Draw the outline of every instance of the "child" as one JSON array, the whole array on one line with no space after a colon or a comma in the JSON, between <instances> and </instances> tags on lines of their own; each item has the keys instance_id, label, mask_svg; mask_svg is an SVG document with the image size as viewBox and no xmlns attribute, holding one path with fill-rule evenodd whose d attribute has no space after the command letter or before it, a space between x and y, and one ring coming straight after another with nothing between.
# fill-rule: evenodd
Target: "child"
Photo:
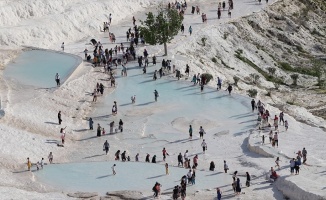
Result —
<instances>
[{"instance_id":1,"label":"child","mask_svg":"<svg viewBox=\"0 0 326 200\"><path fill-rule=\"evenodd\" d=\"M165 165L166 173L166 175L169 175L168 164L167 162Z\"/></svg>"},{"instance_id":2,"label":"child","mask_svg":"<svg viewBox=\"0 0 326 200\"><path fill-rule=\"evenodd\" d=\"M288 122L286 119L284 123L286 132L288 129L288 125L289 127Z\"/></svg>"},{"instance_id":3,"label":"child","mask_svg":"<svg viewBox=\"0 0 326 200\"><path fill-rule=\"evenodd\" d=\"M106 135L104 134L106 133L104 127L102 130L102 135Z\"/></svg>"},{"instance_id":4,"label":"child","mask_svg":"<svg viewBox=\"0 0 326 200\"><path fill-rule=\"evenodd\" d=\"M116 175L115 167L116 165L115 163L112 167L113 176L114 175Z\"/></svg>"}]
</instances>

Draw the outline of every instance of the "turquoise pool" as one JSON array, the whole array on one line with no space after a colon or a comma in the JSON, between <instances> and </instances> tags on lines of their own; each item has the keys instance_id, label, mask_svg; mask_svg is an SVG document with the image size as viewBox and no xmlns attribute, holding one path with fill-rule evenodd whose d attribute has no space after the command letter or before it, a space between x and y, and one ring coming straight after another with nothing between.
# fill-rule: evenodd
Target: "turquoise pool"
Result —
<instances>
[{"instance_id":1,"label":"turquoise pool","mask_svg":"<svg viewBox=\"0 0 326 200\"><path fill-rule=\"evenodd\" d=\"M24 52L20 55L12 62L7 65L3 75L7 78L14 81L24 85L29 85L42 88L48 88L56 86L55 78L55 74L59 73L61 80L61 84L67 79L80 63L81 63L82 59L76 56L63 53L45 50L29 50Z\"/></svg>"}]
</instances>

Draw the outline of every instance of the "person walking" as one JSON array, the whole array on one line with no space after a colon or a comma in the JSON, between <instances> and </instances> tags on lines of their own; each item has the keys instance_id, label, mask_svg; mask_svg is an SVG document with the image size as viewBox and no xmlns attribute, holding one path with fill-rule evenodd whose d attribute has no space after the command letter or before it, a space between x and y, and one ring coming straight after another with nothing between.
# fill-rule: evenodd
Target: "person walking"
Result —
<instances>
[{"instance_id":1,"label":"person walking","mask_svg":"<svg viewBox=\"0 0 326 200\"><path fill-rule=\"evenodd\" d=\"M113 120L112 123L111 121L109 125L110 127L110 134L113 134L114 122Z\"/></svg>"},{"instance_id":2,"label":"person walking","mask_svg":"<svg viewBox=\"0 0 326 200\"><path fill-rule=\"evenodd\" d=\"M250 183L251 179L250 175L247 171L246 173L246 186L249 187L250 187Z\"/></svg>"},{"instance_id":3,"label":"person walking","mask_svg":"<svg viewBox=\"0 0 326 200\"><path fill-rule=\"evenodd\" d=\"M139 162L139 153L137 153L135 157L135 161L138 162Z\"/></svg>"},{"instance_id":4,"label":"person walking","mask_svg":"<svg viewBox=\"0 0 326 200\"><path fill-rule=\"evenodd\" d=\"M282 121L284 126L285 121L284 123L284 112L282 111L279 115L279 120L280 124Z\"/></svg>"},{"instance_id":5,"label":"person walking","mask_svg":"<svg viewBox=\"0 0 326 200\"><path fill-rule=\"evenodd\" d=\"M220 188L216 188L217 194L217 200L221 200L222 194L222 192Z\"/></svg>"},{"instance_id":6,"label":"person walking","mask_svg":"<svg viewBox=\"0 0 326 200\"><path fill-rule=\"evenodd\" d=\"M276 165L274 166L279 168L277 169L280 169L280 165L279 164L280 160L278 156L275 161Z\"/></svg>"},{"instance_id":7,"label":"person walking","mask_svg":"<svg viewBox=\"0 0 326 200\"><path fill-rule=\"evenodd\" d=\"M93 123L94 123L92 119L93 118L89 118L89 129L92 130L93 130Z\"/></svg>"},{"instance_id":8,"label":"person walking","mask_svg":"<svg viewBox=\"0 0 326 200\"><path fill-rule=\"evenodd\" d=\"M62 51L64 51L64 45L65 47L64 42L62 42L61 47Z\"/></svg>"},{"instance_id":9,"label":"person walking","mask_svg":"<svg viewBox=\"0 0 326 200\"><path fill-rule=\"evenodd\" d=\"M205 152L207 149L207 143L206 143L204 138L201 145L202 147L204 155L205 153Z\"/></svg>"},{"instance_id":10,"label":"person walking","mask_svg":"<svg viewBox=\"0 0 326 200\"><path fill-rule=\"evenodd\" d=\"M123 131L123 122L120 118L119 125L119 129L122 133Z\"/></svg>"},{"instance_id":11,"label":"person walking","mask_svg":"<svg viewBox=\"0 0 326 200\"><path fill-rule=\"evenodd\" d=\"M217 78L217 90L220 90L221 88L222 83L222 79L218 77Z\"/></svg>"},{"instance_id":12,"label":"person walking","mask_svg":"<svg viewBox=\"0 0 326 200\"><path fill-rule=\"evenodd\" d=\"M116 164L115 164L111 167L113 175L116 175L116 171L115 170Z\"/></svg>"},{"instance_id":13,"label":"person walking","mask_svg":"<svg viewBox=\"0 0 326 200\"><path fill-rule=\"evenodd\" d=\"M61 128L60 131L61 135L62 145L64 145L65 139L65 132L66 126L65 128Z\"/></svg>"},{"instance_id":14,"label":"person walking","mask_svg":"<svg viewBox=\"0 0 326 200\"><path fill-rule=\"evenodd\" d=\"M60 75L57 73L56 72L55 79L56 83L59 88L60 85Z\"/></svg>"},{"instance_id":15,"label":"person walking","mask_svg":"<svg viewBox=\"0 0 326 200\"><path fill-rule=\"evenodd\" d=\"M229 169L227 164L225 160L224 161L224 170L226 174Z\"/></svg>"},{"instance_id":16,"label":"person walking","mask_svg":"<svg viewBox=\"0 0 326 200\"><path fill-rule=\"evenodd\" d=\"M166 176L167 175L169 175L168 163L165 163Z\"/></svg>"},{"instance_id":17,"label":"person walking","mask_svg":"<svg viewBox=\"0 0 326 200\"><path fill-rule=\"evenodd\" d=\"M192 30L193 32L191 25L188 30L191 37L192 34Z\"/></svg>"},{"instance_id":18,"label":"person walking","mask_svg":"<svg viewBox=\"0 0 326 200\"><path fill-rule=\"evenodd\" d=\"M181 153L180 152L177 158L178 158L178 168L181 164L181 168L183 165L183 158Z\"/></svg>"},{"instance_id":19,"label":"person walking","mask_svg":"<svg viewBox=\"0 0 326 200\"><path fill-rule=\"evenodd\" d=\"M227 89L229 93L229 95L231 95L232 89L233 89L231 84L230 83Z\"/></svg>"},{"instance_id":20,"label":"person walking","mask_svg":"<svg viewBox=\"0 0 326 200\"><path fill-rule=\"evenodd\" d=\"M254 99L253 98L251 102L252 112L254 112L256 105L256 103Z\"/></svg>"},{"instance_id":21,"label":"person walking","mask_svg":"<svg viewBox=\"0 0 326 200\"><path fill-rule=\"evenodd\" d=\"M192 139L192 134L193 130L192 129L192 125L189 125L189 138Z\"/></svg>"},{"instance_id":22,"label":"person walking","mask_svg":"<svg viewBox=\"0 0 326 200\"><path fill-rule=\"evenodd\" d=\"M203 128L201 127L203 126L200 126L199 133L200 134L200 138L203 138L203 136L205 132Z\"/></svg>"},{"instance_id":23,"label":"person walking","mask_svg":"<svg viewBox=\"0 0 326 200\"><path fill-rule=\"evenodd\" d=\"M167 155L169 155L165 148L165 146L162 151L163 157L163 161L165 161Z\"/></svg>"},{"instance_id":24,"label":"person walking","mask_svg":"<svg viewBox=\"0 0 326 200\"><path fill-rule=\"evenodd\" d=\"M275 132L274 137L275 146L276 144L278 148L278 136L277 132Z\"/></svg>"},{"instance_id":25,"label":"person walking","mask_svg":"<svg viewBox=\"0 0 326 200\"><path fill-rule=\"evenodd\" d=\"M105 150L106 154L107 155L109 151L110 146L108 141L106 140L104 144L103 145L103 150Z\"/></svg>"},{"instance_id":26,"label":"person walking","mask_svg":"<svg viewBox=\"0 0 326 200\"><path fill-rule=\"evenodd\" d=\"M285 129L285 131L287 131L289 126L288 121L286 119L284 123Z\"/></svg>"},{"instance_id":27,"label":"person walking","mask_svg":"<svg viewBox=\"0 0 326 200\"><path fill-rule=\"evenodd\" d=\"M58 114L58 122L60 126L62 121L61 115L61 111L59 111Z\"/></svg>"},{"instance_id":28,"label":"person walking","mask_svg":"<svg viewBox=\"0 0 326 200\"><path fill-rule=\"evenodd\" d=\"M307 151L304 147L302 151L303 159L303 164L305 164L307 160Z\"/></svg>"},{"instance_id":29,"label":"person walking","mask_svg":"<svg viewBox=\"0 0 326 200\"><path fill-rule=\"evenodd\" d=\"M53 160L53 155L51 151L48 156L49 163L52 164Z\"/></svg>"}]
</instances>

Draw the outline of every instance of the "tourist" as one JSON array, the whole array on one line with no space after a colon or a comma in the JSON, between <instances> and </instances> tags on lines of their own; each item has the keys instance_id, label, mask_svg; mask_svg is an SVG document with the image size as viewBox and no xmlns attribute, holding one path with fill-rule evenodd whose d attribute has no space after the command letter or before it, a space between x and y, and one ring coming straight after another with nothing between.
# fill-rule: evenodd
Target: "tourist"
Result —
<instances>
[{"instance_id":1,"label":"tourist","mask_svg":"<svg viewBox=\"0 0 326 200\"><path fill-rule=\"evenodd\" d=\"M277 132L275 132L274 137L275 146L276 144L278 148L278 136Z\"/></svg>"},{"instance_id":2,"label":"tourist","mask_svg":"<svg viewBox=\"0 0 326 200\"><path fill-rule=\"evenodd\" d=\"M134 104L136 100L136 95L133 95L131 98L132 104Z\"/></svg>"},{"instance_id":3,"label":"tourist","mask_svg":"<svg viewBox=\"0 0 326 200\"><path fill-rule=\"evenodd\" d=\"M60 75L57 73L56 72L55 79L57 86L60 86Z\"/></svg>"},{"instance_id":4,"label":"tourist","mask_svg":"<svg viewBox=\"0 0 326 200\"><path fill-rule=\"evenodd\" d=\"M31 168L32 164L28 156L27 161L28 172L29 171L31 171Z\"/></svg>"},{"instance_id":5,"label":"tourist","mask_svg":"<svg viewBox=\"0 0 326 200\"><path fill-rule=\"evenodd\" d=\"M166 176L167 175L169 175L168 164L169 163L165 163Z\"/></svg>"},{"instance_id":6,"label":"tourist","mask_svg":"<svg viewBox=\"0 0 326 200\"><path fill-rule=\"evenodd\" d=\"M304 147L302 151L303 159L303 163L304 165L307 159L307 151Z\"/></svg>"},{"instance_id":7,"label":"tourist","mask_svg":"<svg viewBox=\"0 0 326 200\"><path fill-rule=\"evenodd\" d=\"M229 95L231 95L232 89L233 89L231 84L230 83L227 89L229 93Z\"/></svg>"},{"instance_id":8,"label":"tourist","mask_svg":"<svg viewBox=\"0 0 326 200\"><path fill-rule=\"evenodd\" d=\"M180 165L183 166L183 158L181 153L180 152L177 158L178 160L178 168Z\"/></svg>"},{"instance_id":9,"label":"tourist","mask_svg":"<svg viewBox=\"0 0 326 200\"><path fill-rule=\"evenodd\" d=\"M285 121L284 123L284 115L283 110L279 115L279 120L280 124L282 121L284 126Z\"/></svg>"},{"instance_id":10,"label":"tourist","mask_svg":"<svg viewBox=\"0 0 326 200\"><path fill-rule=\"evenodd\" d=\"M232 176L234 182L237 178L237 175L238 171L235 171Z\"/></svg>"},{"instance_id":11,"label":"tourist","mask_svg":"<svg viewBox=\"0 0 326 200\"><path fill-rule=\"evenodd\" d=\"M116 164L115 164L111 167L113 175L116 175L116 171L115 170Z\"/></svg>"},{"instance_id":12,"label":"tourist","mask_svg":"<svg viewBox=\"0 0 326 200\"><path fill-rule=\"evenodd\" d=\"M105 128L102 128L102 135L105 135L106 133Z\"/></svg>"},{"instance_id":13,"label":"tourist","mask_svg":"<svg viewBox=\"0 0 326 200\"><path fill-rule=\"evenodd\" d=\"M189 125L189 138L192 139L192 131L193 133L192 129L192 125Z\"/></svg>"},{"instance_id":14,"label":"tourist","mask_svg":"<svg viewBox=\"0 0 326 200\"><path fill-rule=\"evenodd\" d=\"M92 130L93 130L93 123L94 123L92 119L93 118L89 118L89 129Z\"/></svg>"},{"instance_id":15,"label":"tourist","mask_svg":"<svg viewBox=\"0 0 326 200\"><path fill-rule=\"evenodd\" d=\"M85 60L86 60L88 55L88 51L86 47L84 51L85 56Z\"/></svg>"},{"instance_id":16,"label":"tourist","mask_svg":"<svg viewBox=\"0 0 326 200\"><path fill-rule=\"evenodd\" d=\"M203 128L202 127L201 125L199 131L200 138L203 138L203 136L205 132Z\"/></svg>"},{"instance_id":17,"label":"tourist","mask_svg":"<svg viewBox=\"0 0 326 200\"><path fill-rule=\"evenodd\" d=\"M162 151L163 157L163 161L165 161L167 155L169 155L165 148L165 146Z\"/></svg>"},{"instance_id":18,"label":"tourist","mask_svg":"<svg viewBox=\"0 0 326 200\"><path fill-rule=\"evenodd\" d=\"M227 172L227 170L229 170L228 166L225 160L224 161L224 170L226 174Z\"/></svg>"},{"instance_id":19,"label":"tourist","mask_svg":"<svg viewBox=\"0 0 326 200\"><path fill-rule=\"evenodd\" d=\"M217 194L217 200L221 200L222 194L222 192L220 188L216 188Z\"/></svg>"},{"instance_id":20,"label":"tourist","mask_svg":"<svg viewBox=\"0 0 326 200\"><path fill-rule=\"evenodd\" d=\"M120 118L119 125L119 127L118 127L121 133L122 131L123 133L123 122Z\"/></svg>"},{"instance_id":21,"label":"tourist","mask_svg":"<svg viewBox=\"0 0 326 200\"><path fill-rule=\"evenodd\" d=\"M192 33L192 27L190 26L188 30L191 37Z\"/></svg>"},{"instance_id":22,"label":"tourist","mask_svg":"<svg viewBox=\"0 0 326 200\"><path fill-rule=\"evenodd\" d=\"M135 157L135 161L138 162L139 162L139 153L137 153Z\"/></svg>"},{"instance_id":23,"label":"tourist","mask_svg":"<svg viewBox=\"0 0 326 200\"><path fill-rule=\"evenodd\" d=\"M118 150L115 154L115 160L120 160L120 150Z\"/></svg>"},{"instance_id":24,"label":"tourist","mask_svg":"<svg viewBox=\"0 0 326 200\"><path fill-rule=\"evenodd\" d=\"M110 145L109 146L109 141L108 143L107 139L103 145L103 149L106 153L106 156L108 154Z\"/></svg>"},{"instance_id":25,"label":"tourist","mask_svg":"<svg viewBox=\"0 0 326 200\"><path fill-rule=\"evenodd\" d=\"M295 159L294 157L291 161L290 159L290 171L292 175L294 173L295 163Z\"/></svg>"},{"instance_id":26,"label":"tourist","mask_svg":"<svg viewBox=\"0 0 326 200\"><path fill-rule=\"evenodd\" d=\"M100 137L101 135L102 128L101 127L99 123L98 122L97 133L97 137Z\"/></svg>"},{"instance_id":27,"label":"tourist","mask_svg":"<svg viewBox=\"0 0 326 200\"><path fill-rule=\"evenodd\" d=\"M241 189L240 180L241 179L237 178L236 185L236 193L238 196L241 192Z\"/></svg>"},{"instance_id":28,"label":"tourist","mask_svg":"<svg viewBox=\"0 0 326 200\"><path fill-rule=\"evenodd\" d=\"M93 102L96 102L97 101L97 97L98 93L97 95L97 91L98 90L94 89L93 94Z\"/></svg>"},{"instance_id":29,"label":"tourist","mask_svg":"<svg viewBox=\"0 0 326 200\"><path fill-rule=\"evenodd\" d=\"M220 90L221 88L222 83L222 79L218 77L217 78L217 90Z\"/></svg>"},{"instance_id":30,"label":"tourist","mask_svg":"<svg viewBox=\"0 0 326 200\"><path fill-rule=\"evenodd\" d=\"M60 131L61 135L62 145L64 145L65 139L65 132L66 126L65 128L61 128Z\"/></svg>"},{"instance_id":31,"label":"tourist","mask_svg":"<svg viewBox=\"0 0 326 200\"><path fill-rule=\"evenodd\" d=\"M61 45L61 48L63 52L64 50L64 41Z\"/></svg>"},{"instance_id":32,"label":"tourist","mask_svg":"<svg viewBox=\"0 0 326 200\"><path fill-rule=\"evenodd\" d=\"M44 158L42 158L40 162L41 169L43 169L44 163Z\"/></svg>"},{"instance_id":33,"label":"tourist","mask_svg":"<svg viewBox=\"0 0 326 200\"><path fill-rule=\"evenodd\" d=\"M274 131L270 130L269 135L269 140L271 144L272 142L273 136L273 132Z\"/></svg>"},{"instance_id":34,"label":"tourist","mask_svg":"<svg viewBox=\"0 0 326 200\"><path fill-rule=\"evenodd\" d=\"M195 184L196 174L194 166L193 169L191 180L192 185L194 185Z\"/></svg>"},{"instance_id":35,"label":"tourist","mask_svg":"<svg viewBox=\"0 0 326 200\"><path fill-rule=\"evenodd\" d=\"M198 155L194 155L196 156L193 158L193 165L196 169L198 165ZM190 168L190 165L189 166Z\"/></svg>"},{"instance_id":36,"label":"tourist","mask_svg":"<svg viewBox=\"0 0 326 200\"><path fill-rule=\"evenodd\" d=\"M159 193L160 193L160 189L161 185L157 182L156 182L152 190L154 191L154 197L158 197Z\"/></svg>"},{"instance_id":37,"label":"tourist","mask_svg":"<svg viewBox=\"0 0 326 200\"><path fill-rule=\"evenodd\" d=\"M246 186L249 187L250 187L250 183L251 179L250 175L247 171L246 173Z\"/></svg>"},{"instance_id":38,"label":"tourist","mask_svg":"<svg viewBox=\"0 0 326 200\"><path fill-rule=\"evenodd\" d=\"M273 168L272 166L271 168L271 172L270 179L274 181L279 177L276 172Z\"/></svg>"},{"instance_id":39,"label":"tourist","mask_svg":"<svg viewBox=\"0 0 326 200\"><path fill-rule=\"evenodd\" d=\"M158 94L157 90L154 90L154 94L155 100L156 102L158 97L159 97L159 92Z\"/></svg>"},{"instance_id":40,"label":"tourist","mask_svg":"<svg viewBox=\"0 0 326 200\"><path fill-rule=\"evenodd\" d=\"M156 163L156 156L155 154L152 158L152 163Z\"/></svg>"},{"instance_id":41,"label":"tourist","mask_svg":"<svg viewBox=\"0 0 326 200\"><path fill-rule=\"evenodd\" d=\"M191 182L192 176L192 171L191 168L187 174L188 184L192 183Z\"/></svg>"},{"instance_id":42,"label":"tourist","mask_svg":"<svg viewBox=\"0 0 326 200\"><path fill-rule=\"evenodd\" d=\"M289 126L288 121L286 119L284 123L285 129L285 131L287 131Z\"/></svg>"},{"instance_id":43,"label":"tourist","mask_svg":"<svg viewBox=\"0 0 326 200\"><path fill-rule=\"evenodd\" d=\"M262 135L262 143L264 146L265 136L265 135Z\"/></svg>"},{"instance_id":44,"label":"tourist","mask_svg":"<svg viewBox=\"0 0 326 200\"><path fill-rule=\"evenodd\" d=\"M109 125L110 127L110 134L113 134L114 122L113 120L112 123L111 121Z\"/></svg>"},{"instance_id":45,"label":"tourist","mask_svg":"<svg viewBox=\"0 0 326 200\"><path fill-rule=\"evenodd\" d=\"M210 171L214 171L215 167L215 163L212 161L211 161L209 169Z\"/></svg>"},{"instance_id":46,"label":"tourist","mask_svg":"<svg viewBox=\"0 0 326 200\"><path fill-rule=\"evenodd\" d=\"M186 73L189 78L189 74L190 68L188 64L186 64L186 66L185 75Z\"/></svg>"},{"instance_id":47,"label":"tourist","mask_svg":"<svg viewBox=\"0 0 326 200\"><path fill-rule=\"evenodd\" d=\"M278 119L277 115L275 115L274 120L274 125L276 131L278 128Z\"/></svg>"},{"instance_id":48,"label":"tourist","mask_svg":"<svg viewBox=\"0 0 326 200\"><path fill-rule=\"evenodd\" d=\"M122 162L125 162L126 160L126 156L127 158L126 153L126 151L125 151L121 154L121 158Z\"/></svg>"},{"instance_id":49,"label":"tourist","mask_svg":"<svg viewBox=\"0 0 326 200\"><path fill-rule=\"evenodd\" d=\"M205 138L202 142L201 146L202 146L203 152L205 155L205 151L207 150L207 143L205 142Z\"/></svg>"},{"instance_id":50,"label":"tourist","mask_svg":"<svg viewBox=\"0 0 326 200\"><path fill-rule=\"evenodd\" d=\"M150 161L150 156L151 155L147 154L145 159L146 160L144 161L149 163Z\"/></svg>"},{"instance_id":51,"label":"tourist","mask_svg":"<svg viewBox=\"0 0 326 200\"><path fill-rule=\"evenodd\" d=\"M277 157L275 163L276 163L275 167L279 167L277 168L280 169L280 165L279 164L280 160L279 157Z\"/></svg>"},{"instance_id":52,"label":"tourist","mask_svg":"<svg viewBox=\"0 0 326 200\"><path fill-rule=\"evenodd\" d=\"M300 159L297 159L297 161L295 161L295 166L294 167L295 171L295 175L299 175L299 172L301 163Z\"/></svg>"},{"instance_id":53,"label":"tourist","mask_svg":"<svg viewBox=\"0 0 326 200\"><path fill-rule=\"evenodd\" d=\"M53 160L53 155L51 151L48 156L49 163L52 164Z\"/></svg>"},{"instance_id":54,"label":"tourist","mask_svg":"<svg viewBox=\"0 0 326 200\"><path fill-rule=\"evenodd\" d=\"M58 114L58 122L60 126L62 121L61 116L61 111L59 111Z\"/></svg>"},{"instance_id":55,"label":"tourist","mask_svg":"<svg viewBox=\"0 0 326 200\"><path fill-rule=\"evenodd\" d=\"M255 100L253 98L251 102L252 112L254 112L256 105Z\"/></svg>"}]
</instances>

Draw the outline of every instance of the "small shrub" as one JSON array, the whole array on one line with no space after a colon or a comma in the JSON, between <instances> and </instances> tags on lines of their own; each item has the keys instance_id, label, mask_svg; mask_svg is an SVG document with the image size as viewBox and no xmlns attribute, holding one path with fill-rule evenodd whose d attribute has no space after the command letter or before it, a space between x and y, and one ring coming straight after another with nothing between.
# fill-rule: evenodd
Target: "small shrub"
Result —
<instances>
[{"instance_id":1,"label":"small shrub","mask_svg":"<svg viewBox=\"0 0 326 200\"><path fill-rule=\"evenodd\" d=\"M217 63L217 59L214 57L210 60L212 60L212 62Z\"/></svg>"},{"instance_id":2,"label":"small shrub","mask_svg":"<svg viewBox=\"0 0 326 200\"><path fill-rule=\"evenodd\" d=\"M239 77L235 76L233 76L233 79L235 83L233 84L237 86L238 82L240 79Z\"/></svg>"},{"instance_id":3,"label":"small shrub","mask_svg":"<svg viewBox=\"0 0 326 200\"><path fill-rule=\"evenodd\" d=\"M258 93L256 89L250 89L246 91L248 92L248 95L249 97L254 98L257 96L257 92Z\"/></svg>"},{"instance_id":4,"label":"small shrub","mask_svg":"<svg viewBox=\"0 0 326 200\"><path fill-rule=\"evenodd\" d=\"M272 67L268 67L267 69L269 73L270 73L273 77L276 71L276 68Z\"/></svg>"},{"instance_id":5,"label":"small shrub","mask_svg":"<svg viewBox=\"0 0 326 200\"><path fill-rule=\"evenodd\" d=\"M203 73L203 75L202 73L200 77L203 78L204 76L206 81L205 84L207 84L211 79L212 81L213 77L211 74L207 73Z\"/></svg>"},{"instance_id":6,"label":"small shrub","mask_svg":"<svg viewBox=\"0 0 326 200\"><path fill-rule=\"evenodd\" d=\"M288 63L284 62L280 62L279 64L282 69L289 71L293 71L295 69Z\"/></svg>"}]
</instances>

